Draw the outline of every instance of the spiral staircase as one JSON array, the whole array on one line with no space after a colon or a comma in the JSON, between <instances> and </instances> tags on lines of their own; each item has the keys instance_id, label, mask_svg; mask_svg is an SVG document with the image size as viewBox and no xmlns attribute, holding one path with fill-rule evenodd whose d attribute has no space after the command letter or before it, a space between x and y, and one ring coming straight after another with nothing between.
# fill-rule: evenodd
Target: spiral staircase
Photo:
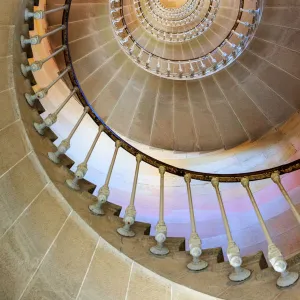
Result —
<instances>
[{"instance_id":1,"label":"spiral staircase","mask_svg":"<svg viewBox=\"0 0 300 300\"><path fill-rule=\"evenodd\" d=\"M0 186L1 228L0 241L0 299L265 299L275 300L300 299L298 279L300 268L300 183L299 50L299 1L267 0L186 0L176 4L155 0L48 0L30 1L14 0L0 3L0 35L3 42L0 47L0 64L3 76L0 81L1 118L0 123Z\"/></svg>"}]
</instances>

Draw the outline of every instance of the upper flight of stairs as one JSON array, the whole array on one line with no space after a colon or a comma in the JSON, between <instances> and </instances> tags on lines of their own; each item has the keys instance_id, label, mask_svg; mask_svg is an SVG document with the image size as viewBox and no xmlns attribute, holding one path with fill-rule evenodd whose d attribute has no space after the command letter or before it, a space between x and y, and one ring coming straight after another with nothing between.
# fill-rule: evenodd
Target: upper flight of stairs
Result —
<instances>
[{"instance_id":1,"label":"upper flight of stairs","mask_svg":"<svg viewBox=\"0 0 300 300\"><path fill-rule=\"evenodd\" d=\"M222 148L228 149L249 140L253 141L284 122L290 116L299 109L298 92L300 88L298 71L293 65L299 58L299 48L296 37L299 27L295 21L290 26L291 10L280 6L269 7L267 2L264 9L263 18L253 41L237 61L224 70L201 80L176 82L146 73L127 58L120 48L113 34L109 20L107 3L100 1L87 4L73 2L70 15L69 34L70 47L76 73L85 94L101 118L110 126L121 134L144 144L159 148L182 151L204 151ZM60 15L53 14L49 20L49 25L53 26L60 23ZM59 34L52 41L54 47L59 45ZM280 40L276 37L279 29L285 38ZM61 1L51 1L50 7L63 3ZM294 6L294 11L298 11L298 7ZM149 42L156 49L155 43Z\"/></svg>"}]
</instances>

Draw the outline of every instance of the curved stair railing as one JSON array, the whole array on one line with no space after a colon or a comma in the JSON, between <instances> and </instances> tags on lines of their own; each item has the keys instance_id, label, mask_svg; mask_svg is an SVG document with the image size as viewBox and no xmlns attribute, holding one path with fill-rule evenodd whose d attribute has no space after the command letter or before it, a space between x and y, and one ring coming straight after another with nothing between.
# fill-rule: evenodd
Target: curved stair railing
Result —
<instances>
[{"instance_id":1,"label":"curved stair railing","mask_svg":"<svg viewBox=\"0 0 300 300\"><path fill-rule=\"evenodd\" d=\"M148 21L141 8L138 1L134 3L139 5L135 7L136 14L140 22L148 33L149 33L158 39L163 41L170 42L182 42L190 40L197 37L207 31L215 18L218 10L219 6L214 6L213 3L215 1L211 0L206 15L199 21L199 23L192 28L188 30L177 32L170 32L158 29L149 21ZM112 14L116 11L111 10Z\"/></svg>"},{"instance_id":2,"label":"curved stair railing","mask_svg":"<svg viewBox=\"0 0 300 300\"><path fill-rule=\"evenodd\" d=\"M226 231L228 244L227 252L228 260L233 269L229 276L230 280L238 282L245 280L250 276L251 272L243 267L239 247L233 240L224 207L219 183L240 182L248 195L268 243L268 260L276 272L281 273L276 283L280 287L287 287L296 282L299 276L298 272L288 272L287 263L279 249L273 242L256 202L250 186L251 181L266 179L272 180L278 187L291 208L296 219L300 224L300 216L287 192L281 182L280 176L300 169L300 160L273 168L254 172L235 174L214 174L199 172L178 168L162 162L150 156L143 153L122 139L110 128L104 122L95 112L86 98L82 90L73 67L68 41L68 20L72 0L66 0L65 5L60 9L64 9L62 24L59 28L42 35L37 35L27 39L21 36L21 46L40 44L42 39L58 31L62 31L64 58L65 56L66 67L53 82L31 95L26 94L25 98L30 106L34 108L38 101L43 98L56 83L63 78L70 83L70 93L61 105L44 119L42 123L33 123L34 127L41 136L55 123L60 113L71 98L76 95L82 104L83 108L82 113L69 134L60 144L55 152L49 152L48 157L54 163L58 164L61 156L70 148L73 135L79 127L84 117L89 115L100 128L83 162L77 166L73 180L66 181L69 187L76 190L80 189L80 182L87 172L89 159L101 134L105 134L115 142L115 149L105 181L98 194L98 202L88 208L92 213L98 215L104 214L102 207L109 197L109 183L119 149L122 148L130 154L136 157L136 166L130 202L126 210L124 218L124 226L117 229L118 233L123 236L134 236L135 233L132 228L136 218L135 197L140 165L142 161L158 169L160 176L160 199L159 218L156 228L156 237L157 245L149 249L154 255L166 255L169 251L164 243L167 236L167 228L164 218L164 174L167 172L184 178L186 184L191 226L191 233L189 241L190 253L193 259L187 266L190 270L197 271L206 268L208 263L201 259L202 250L201 241L197 231L193 206L192 193L190 184L192 179L211 182L212 186L215 190ZM50 12L37 13L26 12L25 19L31 18L40 19L40 16ZM26 68L25 77L30 72L34 72L38 69L27 66L21 66L22 71ZM44 63L48 62L47 58Z\"/></svg>"},{"instance_id":3,"label":"curved stair railing","mask_svg":"<svg viewBox=\"0 0 300 300\"><path fill-rule=\"evenodd\" d=\"M214 49L210 52L200 57L191 59L181 60L168 59L154 54L150 52L141 45L135 40L126 23L122 9L122 1L120 0L117 7L114 1L111 8L113 12L110 16L115 35L124 52L137 64L145 70L151 73L164 78L169 78L177 80L188 80L202 78L215 73L221 70L229 65L238 58L253 38L261 17L261 11L259 7L255 10L251 10L240 8L239 13L235 22L226 38ZM252 16L252 23L242 21L243 13ZM239 39L238 45L232 40L236 35ZM241 33L240 26L246 29L246 33ZM201 34L207 26L203 26L198 34ZM257 1L257 6L260 4Z\"/></svg>"},{"instance_id":4,"label":"curved stair railing","mask_svg":"<svg viewBox=\"0 0 300 300\"><path fill-rule=\"evenodd\" d=\"M195 11L201 2L205 1L203 0L195 0L197 1L193 1L190 5L186 6L184 10L168 9L162 8L159 6L157 6L156 2L151 1L147 1L143 4L147 7L149 11L152 11L152 13L160 17L162 17L169 20L176 20L180 19L185 18Z\"/></svg>"},{"instance_id":5,"label":"curved stair railing","mask_svg":"<svg viewBox=\"0 0 300 300\"><path fill-rule=\"evenodd\" d=\"M176 13L183 12L190 7L190 6L195 4L195 2L199 2L199 0L189 0L185 2L182 6L174 8L166 7L162 4L160 0L155 0L151 2L155 5L160 9L166 13L168 14L171 13ZM146 0L144 1L149 3L149 0Z\"/></svg>"},{"instance_id":6,"label":"curved stair railing","mask_svg":"<svg viewBox=\"0 0 300 300\"><path fill-rule=\"evenodd\" d=\"M145 15L150 16L163 25L168 26L176 27L179 26L183 26L197 19L198 18L202 8L204 4L201 0L193 11L186 15L182 15L182 16L175 19L167 19L160 15L155 14L151 9L150 5L145 4L143 7L139 1L139 5L143 11ZM218 1L214 0L214 2L217 6Z\"/></svg>"}]
</instances>

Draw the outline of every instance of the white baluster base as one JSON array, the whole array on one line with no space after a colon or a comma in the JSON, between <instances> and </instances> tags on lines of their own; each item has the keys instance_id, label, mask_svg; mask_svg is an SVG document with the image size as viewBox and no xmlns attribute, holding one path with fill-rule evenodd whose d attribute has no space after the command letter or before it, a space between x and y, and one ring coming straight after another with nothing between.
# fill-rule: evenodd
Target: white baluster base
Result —
<instances>
[{"instance_id":1,"label":"white baluster base","mask_svg":"<svg viewBox=\"0 0 300 300\"><path fill-rule=\"evenodd\" d=\"M233 272L229 275L229 279L234 282L239 282L244 281L250 277L251 273L251 271L247 269L240 267L235 267Z\"/></svg>"},{"instance_id":2,"label":"white baluster base","mask_svg":"<svg viewBox=\"0 0 300 300\"><path fill-rule=\"evenodd\" d=\"M61 163L60 162L59 156L58 158L56 154L54 153L56 152L48 152L48 156L51 161L57 164Z\"/></svg>"},{"instance_id":3,"label":"white baluster base","mask_svg":"<svg viewBox=\"0 0 300 300\"><path fill-rule=\"evenodd\" d=\"M67 178L66 183L68 186L69 187L72 189L77 190L77 191L80 190L80 186L78 184L78 179L76 177L73 179L68 179Z\"/></svg>"},{"instance_id":4,"label":"white baluster base","mask_svg":"<svg viewBox=\"0 0 300 300\"><path fill-rule=\"evenodd\" d=\"M41 124L34 122L33 125L36 131L42 136L44 135L46 126L42 123L43 124Z\"/></svg>"},{"instance_id":5,"label":"white baluster base","mask_svg":"<svg viewBox=\"0 0 300 300\"><path fill-rule=\"evenodd\" d=\"M277 282L277 286L281 288L288 287L294 284L299 278L299 274L295 272L283 271L285 272L282 272L280 277L278 278Z\"/></svg>"},{"instance_id":6,"label":"white baluster base","mask_svg":"<svg viewBox=\"0 0 300 300\"><path fill-rule=\"evenodd\" d=\"M89 210L95 215L105 215L105 214L102 208L102 205L107 202L110 192L108 185L109 184L105 184L99 189L98 196L98 202L95 204L89 205Z\"/></svg>"},{"instance_id":7,"label":"white baluster base","mask_svg":"<svg viewBox=\"0 0 300 300\"><path fill-rule=\"evenodd\" d=\"M167 227L164 221L159 221L156 226L156 232L155 239L157 243L158 244L150 248L150 252L155 255L166 255L169 253L169 249L163 245L166 240L167 236Z\"/></svg>"},{"instance_id":8,"label":"white baluster base","mask_svg":"<svg viewBox=\"0 0 300 300\"><path fill-rule=\"evenodd\" d=\"M206 269L208 267L208 263L205 261L201 260L197 257L198 258L194 257L193 256L193 261L188 264L187 267L190 270L194 271L198 271Z\"/></svg>"},{"instance_id":9,"label":"white baluster base","mask_svg":"<svg viewBox=\"0 0 300 300\"><path fill-rule=\"evenodd\" d=\"M26 77L27 77L28 73L27 66L26 66L23 64L21 64L21 71L23 76Z\"/></svg>"},{"instance_id":10,"label":"white baluster base","mask_svg":"<svg viewBox=\"0 0 300 300\"><path fill-rule=\"evenodd\" d=\"M123 217L123 221L125 225L122 227L117 229L117 232L121 235L127 237L131 237L135 236L135 232L132 231L130 227L134 224L136 215L136 210L133 204L130 204L126 209L124 219Z\"/></svg>"},{"instance_id":11,"label":"white baluster base","mask_svg":"<svg viewBox=\"0 0 300 300\"><path fill-rule=\"evenodd\" d=\"M36 100L32 98L32 95L28 94L30 93L25 93L25 98L28 104L32 107L34 106L35 101Z\"/></svg>"},{"instance_id":12,"label":"white baluster base","mask_svg":"<svg viewBox=\"0 0 300 300\"><path fill-rule=\"evenodd\" d=\"M157 244L157 245L150 248L150 251L152 254L161 256L166 255L169 253L169 249L162 244Z\"/></svg>"},{"instance_id":13,"label":"white baluster base","mask_svg":"<svg viewBox=\"0 0 300 300\"><path fill-rule=\"evenodd\" d=\"M97 215L105 215L105 214L102 208L101 207L102 203L100 203L100 206L98 202L95 204L89 205L89 210L90 210L92 214Z\"/></svg>"},{"instance_id":14,"label":"white baluster base","mask_svg":"<svg viewBox=\"0 0 300 300\"><path fill-rule=\"evenodd\" d=\"M130 224L125 224L124 227L118 228L117 231L120 235L127 237L134 237L135 235L135 231L134 233L131 229L130 231Z\"/></svg>"}]
</instances>

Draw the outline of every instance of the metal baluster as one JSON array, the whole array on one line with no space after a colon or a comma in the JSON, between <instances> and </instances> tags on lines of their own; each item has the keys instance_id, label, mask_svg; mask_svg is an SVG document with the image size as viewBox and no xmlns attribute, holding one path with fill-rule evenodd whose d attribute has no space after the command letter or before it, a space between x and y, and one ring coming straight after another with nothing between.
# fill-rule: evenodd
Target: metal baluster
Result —
<instances>
[{"instance_id":1,"label":"metal baluster","mask_svg":"<svg viewBox=\"0 0 300 300\"><path fill-rule=\"evenodd\" d=\"M57 164L60 163L60 158L59 160L60 155L64 154L70 147L70 141L73 136L75 132L79 126L84 117L87 113L89 111L89 107L85 107L83 112L79 119L72 130L67 138L61 141L60 145L57 147L57 151L55 152L48 152L48 156L51 161Z\"/></svg>"},{"instance_id":2,"label":"metal baluster","mask_svg":"<svg viewBox=\"0 0 300 300\"><path fill-rule=\"evenodd\" d=\"M141 48L139 53L137 57L137 62L141 63L139 62L141 62L141 58L143 53L143 48Z\"/></svg>"},{"instance_id":3,"label":"metal baluster","mask_svg":"<svg viewBox=\"0 0 300 300\"><path fill-rule=\"evenodd\" d=\"M102 206L107 200L110 194L109 184L113 169L117 155L118 151L122 144L122 142L118 140L115 143L115 149L111 162L106 178L104 185L99 189L98 196L98 202L95 204L89 206L89 209L93 214L98 215L104 215L104 210L103 212Z\"/></svg>"},{"instance_id":4,"label":"metal baluster","mask_svg":"<svg viewBox=\"0 0 300 300\"><path fill-rule=\"evenodd\" d=\"M134 204L136 191L138 176L140 163L142 160L142 156L141 154L137 154L136 159L136 166L134 179L130 202L129 206L126 208L125 215L122 221L126 224L124 226L117 229L117 232L121 235L127 237L131 237L135 236L135 232L131 230L132 229L130 227L134 224L136 215L136 210Z\"/></svg>"},{"instance_id":5,"label":"metal baluster","mask_svg":"<svg viewBox=\"0 0 300 300\"><path fill-rule=\"evenodd\" d=\"M100 125L98 129L98 131L90 148L83 162L77 166L77 170L75 171L73 180L71 179L67 179L66 182L69 187L75 190L80 190L78 183L79 180L84 178L88 170L88 166L87 164L95 147L100 136L104 129L104 125Z\"/></svg>"},{"instance_id":6,"label":"metal baluster","mask_svg":"<svg viewBox=\"0 0 300 300\"><path fill-rule=\"evenodd\" d=\"M275 271L281 273L281 275L276 282L279 287L286 287L291 285L297 281L299 277L299 274L295 272L289 272L287 269L287 264L282 254L278 248L277 248L273 242L260 212L253 195L249 185L249 179L245 176L241 181L242 186L246 189L247 192L258 219L263 231L267 241L268 245L268 259Z\"/></svg>"},{"instance_id":7,"label":"metal baluster","mask_svg":"<svg viewBox=\"0 0 300 300\"><path fill-rule=\"evenodd\" d=\"M156 231L155 240L157 241L157 245L150 248L150 252L156 255L165 255L169 253L169 249L162 244L166 241L167 235L167 227L164 221L164 178L165 170L166 170L164 166L160 166L159 168L160 178L160 197L159 216L159 220L156 226Z\"/></svg>"},{"instance_id":8,"label":"metal baluster","mask_svg":"<svg viewBox=\"0 0 300 300\"><path fill-rule=\"evenodd\" d=\"M197 271L205 269L208 265L209 264L205 261L199 259L202 253L201 244L201 240L196 230L196 224L194 214L193 204L192 199L190 183L191 181L191 175L187 173L184 177L187 187L187 188L189 207L191 226L191 235L189 241L189 243L190 253L193 258L193 261L188 264L187 268L194 271Z\"/></svg>"},{"instance_id":9,"label":"metal baluster","mask_svg":"<svg viewBox=\"0 0 300 300\"><path fill-rule=\"evenodd\" d=\"M25 21L27 21L31 18L33 18L37 20L40 19L42 19L47 15L51 13L56 12L58 11L67 9L69 6L70 5L65 5L63 6L49 10L45 11L40 10L32 12L27 8L25 8L24 17Z\"/></svg>"},{"instance_id":10,"label":"metal baluster","mask_svg":"<svg viewBox=\"0 0 300 300\"><path fill-rule=\"evenodd\" d=\"M156 69L156 73L159 74L160 72L160 66L161 68L160 62L160 58L158 58L157 61Z\"/></svg>"},{"instance_id":11,"label":"metal baluster","mask_svg":"<svg viewBox=\"0 0 300 300\"><path fill-rule=\"evenodd\" d=\"M222 50L219 46L217 49L218 51L221 55L223 59L224 63L226 63L228 58L228 55L223 51Z\"/></svg>"},{"instance_id":12,"label":"metal baluster","mask_svg":"<svg viewBox=\"0 0 300 300\"><path fill-rule=\"evenodd\" d=\"M167 66L167 75L169 78L171 70L170 65L170 61L168 61Z\"/></svg>"},{"instance_id":13,"label":"metal baluster","mask_svg":"<svg viewBox=\"0 0 300 300\"><path fill-rule=\"evenodd\" d=\"M77 89L79 88L75 87L64 101L57 109L54 113L51 113L40 123L33 122L34 127L36 130L40 135L44 135L44 132L47 127L51 127L52 125L56 123L58 114L68 102L76 93L79 90Z\"/></svg>"},{"instance_id":14,"label":"metal baluster","mask_svg":"<svg viewBox=\"0 0 300 300\"><path fill-rule=\"evenodd\" d=\"M192 62L190 62L190 76L193 77L194 77L195 73L195 70L192 64Z\"/></svg>"},{"instance_id":15,"label":"metal baluster","mask_svg":"<svg viewBox=\"0 0 300 300\"><path fill-rule=\"evenodd\" d=\"M183 71L182 66L180 61L179 63L179 69L178 67L179 74L179 78L182 78L183 74Z\"/></svg>"},{"instance_id":16,"label":"metal baluster","mask_svg":"<svg viewBox=\"0 0 300 300\"><path fill-rule=\"evenodd\" d=\"M59 27L49 32L48 32L41 36L40 35L36 35L28 39L27 39L22 35L21 34L20 40L22 48L24 48L27 44L36 45L41 43L42 39L51 35L55 34L55 33L65 29L66 27L67 26L63 25Z\"/></svg>"},{"instance_id":17,"label":"metal baluster","mask_svg":"<svg viewBox=\"0 0 300 300\"><path fill-rule=\"evenodd\" d=\"M245 12L251 14L255 16L259 14L260 13L260 9L259 8L255 10L251 9L246 9L240 8L241 13L242 12Z\"/></svg>"},{"instance_id":18,"label":"metal baluster","mask_svg":"<svg viewBox=\"0 0 300 300\"><path fill-rule=\"evenodd\" d=\"M39 99L39 100L44 98L48 93L49 90L65 75L71 70L71 66L68 66L59 76L46 87L36 92L36 93L32 95L28 93L25 93L25 97L27 102L30 106L33 106L35 102L35 100Z\"/></svg>"},{"instance_id":19,"label":"metal baluster","mask_svg":"<svg viewBox=\"0 0 300 300\"><path fill-rule=\"evenodd\" d=\"M254 26L255 25L248 22L244 22L240 20L237 20L238 23L243 25L248 28L253 28Z\"/></svg>"},{"instance_id":20,"label":"metal baluster","mask_svg":"<svg viewBox=\"0 0 300 300\"><path fill-rule=\"evenodd\" d=\"M210 58L212 65L212 66L215 70L217 66L217 61L211 54L210 52L208 55L209 59Z\"/></svg>"},{"instance_id":21,"label":"metal baluster","mask_svg":"<svg viewBox=\"0 0 300 300\"><path fill-rule=\"evenodd\" d=\"M291 209L291 210L300 225L300 215L297 210L292 201L289 195L285 189L281 182L280 175L281 174L277 171L276 171L272 173L271 178L272 179L274 183L276 183L281 192L288 203Z\"/></svg>"},{"instance_id":22,"label":"metal baluster","mask_svg":"<svg viewBox=\"0 0 300 300\"><path fill-rule=\"evenodd\" d=\"M68 46L64 45L47 57L41 60L33 62L31 65L27 65L21 64L21 71L24 77L27 77L29 71L30 72L35 72L41 69L44 63L45 63L58 54L63 51L67 49L67 47Z\"/></svg>"},{"instance_id":23,"label":"metal baluster","mask_svg":"<svg viewBox=\"0 0 300 300\"><path fill-rule=\"evenodd\" d=\"M129 54L132 55L136 44L135 40L132 45L129 49Z\"/></svg>"},{"instance_id":24,"label":"metal baluster","mask_svg":"<svg viewBox=\"0 0 300 300\"><path fill-rule=\"evenodd\" d=\"M219 188L219 180L217 177L213 178L212 178L211 182L216 191L217 197L221 212L224 225L226 232L228 244L227 251L227 255L230 265L234 268L234 272L229 275L229 279L235 282L238 282L243 281L249 278L251 274L251 272L247 269L241 267L242 263L242 258L240 254L240 250L239 248L233 240L229 225L221 195Z\"/></svg>"},{"instance_id":25,"label":"metal baluster","mask_svg":"<svg viewBox=\"0 0 300 300\"><path fill-rule=\"evenodd\" d=\"M152 54L149 54L146 64L146 68L148 69L150 65L152 56Z\"/></svg>"}]
</instances>

